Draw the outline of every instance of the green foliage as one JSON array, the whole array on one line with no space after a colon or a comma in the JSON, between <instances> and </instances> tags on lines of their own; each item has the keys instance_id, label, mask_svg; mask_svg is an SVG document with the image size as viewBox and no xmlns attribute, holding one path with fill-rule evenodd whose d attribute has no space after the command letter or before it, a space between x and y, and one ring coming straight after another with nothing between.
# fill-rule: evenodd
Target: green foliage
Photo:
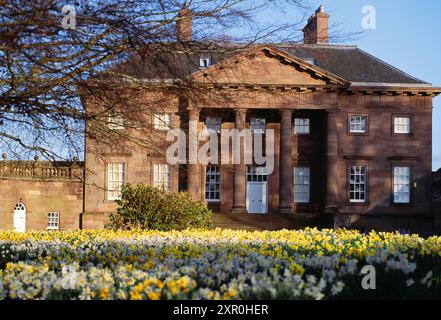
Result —
<instances>
[{"instance_id":1,"label":"green foliage","mask_svg":"<svg viewBox=\"0 0 441 320\"><path fill-rule=\"evenodd\" d=\"M110 221L107 227L113 229L133 229L137 228L146 229L151 229L163 231L174 230L180 230L190 228L212 228L212 213L204 203L192 199L186 192L172 193L160 188L148 186L142 184L136 185L127 184L123 187L121 200L117 201L119 207L116 212L109 215Z\"/></svg>"}]
</instances>

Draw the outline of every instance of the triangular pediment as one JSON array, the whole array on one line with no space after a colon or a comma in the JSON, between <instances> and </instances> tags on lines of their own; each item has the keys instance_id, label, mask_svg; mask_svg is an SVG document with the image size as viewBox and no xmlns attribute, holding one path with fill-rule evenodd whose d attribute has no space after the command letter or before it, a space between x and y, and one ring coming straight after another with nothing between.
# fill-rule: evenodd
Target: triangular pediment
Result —
<instances>
[{"instance_id":1,"label":"triangular pediment","mask_svg":"<svg viewBox=\"0 0 441 320\"><path fill-rule=\"evenodd\" d=\"M270 47L265 46L254 48L238 54L219 63L213 66L199 70L191 76L193 80L199 83L210 84L247 85L273 85L296 86L325 86L329 84L334 85L347 85L346 81L324 70L309 64L303 60Z\"/></svg>"}]
</instances>

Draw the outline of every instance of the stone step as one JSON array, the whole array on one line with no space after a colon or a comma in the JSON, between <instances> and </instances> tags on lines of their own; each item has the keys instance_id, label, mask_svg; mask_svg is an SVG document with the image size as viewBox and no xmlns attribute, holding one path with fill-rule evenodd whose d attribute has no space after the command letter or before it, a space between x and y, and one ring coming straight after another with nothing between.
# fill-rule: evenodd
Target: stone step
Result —
<instances>
[{"instance_id":1,"label":"stone step","mask_svg":"<svg viewBox=\"0 0 441 320\"><path fill-rule=\"evenodd\" d=\"M332 227L330 216L319 214L303 214L299 213L287 214L275 214L273 213L261 215L257 214L223 214L215 213L213 217L214 223L216 227L223 228L249 230L269 230L292 229L302 229L306 227L311 227L328 228Z\"/></svg>"}]
</instances>

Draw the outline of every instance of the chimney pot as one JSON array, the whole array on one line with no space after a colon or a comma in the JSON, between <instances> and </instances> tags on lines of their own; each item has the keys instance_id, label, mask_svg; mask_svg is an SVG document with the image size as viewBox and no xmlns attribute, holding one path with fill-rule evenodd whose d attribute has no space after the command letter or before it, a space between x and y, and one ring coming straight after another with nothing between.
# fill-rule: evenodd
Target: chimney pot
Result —
<instances>
[{"instance_id":1,"label":"chimney pot","mask_svg":"<svg viewBox=\"0 0 441 320\"><path fill-rule=\"evenodd\" d=\"M192 40L192 18L193 14L191 10L189 9L187 4L184 4L184 7L180 10L178 14L178 18L176 22L176 28L177 40L180 42L187 42Z\"/></svg>"},{"instance_id":2,"label":"chimney pot","mask_svg":"<svg viewBox=\"0 0 441 320\"><path fill-rule=\"evenodd\" d=\"M328 36L329 28L329 15L325 12L325 8L322 4L309 19L307 25L303 28L304 38L304 44L327 44L329 40L329 34Z\"/></svg>"}]
</instances>

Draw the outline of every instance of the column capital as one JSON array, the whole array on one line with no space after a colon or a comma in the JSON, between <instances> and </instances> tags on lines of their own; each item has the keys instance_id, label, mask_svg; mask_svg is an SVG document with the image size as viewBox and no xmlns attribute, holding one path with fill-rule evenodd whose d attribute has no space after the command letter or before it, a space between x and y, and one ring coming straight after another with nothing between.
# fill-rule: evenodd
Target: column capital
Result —
<instances>
[{"instance_id":1,"label":"column capital","mask_svg":"<svg viewBox=\"0 0 441 320\"><path fill-rule=\"evenodd\" d=\"M279 111L282 116L285 116L292 115L294 111L293 109L280 109Z\"/></svg>"},{"instance_id":2,"label":"column capital","mask_svg":"<svg viewBox=\"0 0 441 320\"><path fill-rule=\"evenodd\" d=\"M187 108L187 111L190 119L194 120L198 120L199 118L200 112L200 108L194 107L189 107L191 108Z\"/></svg>"}]
</instances>

